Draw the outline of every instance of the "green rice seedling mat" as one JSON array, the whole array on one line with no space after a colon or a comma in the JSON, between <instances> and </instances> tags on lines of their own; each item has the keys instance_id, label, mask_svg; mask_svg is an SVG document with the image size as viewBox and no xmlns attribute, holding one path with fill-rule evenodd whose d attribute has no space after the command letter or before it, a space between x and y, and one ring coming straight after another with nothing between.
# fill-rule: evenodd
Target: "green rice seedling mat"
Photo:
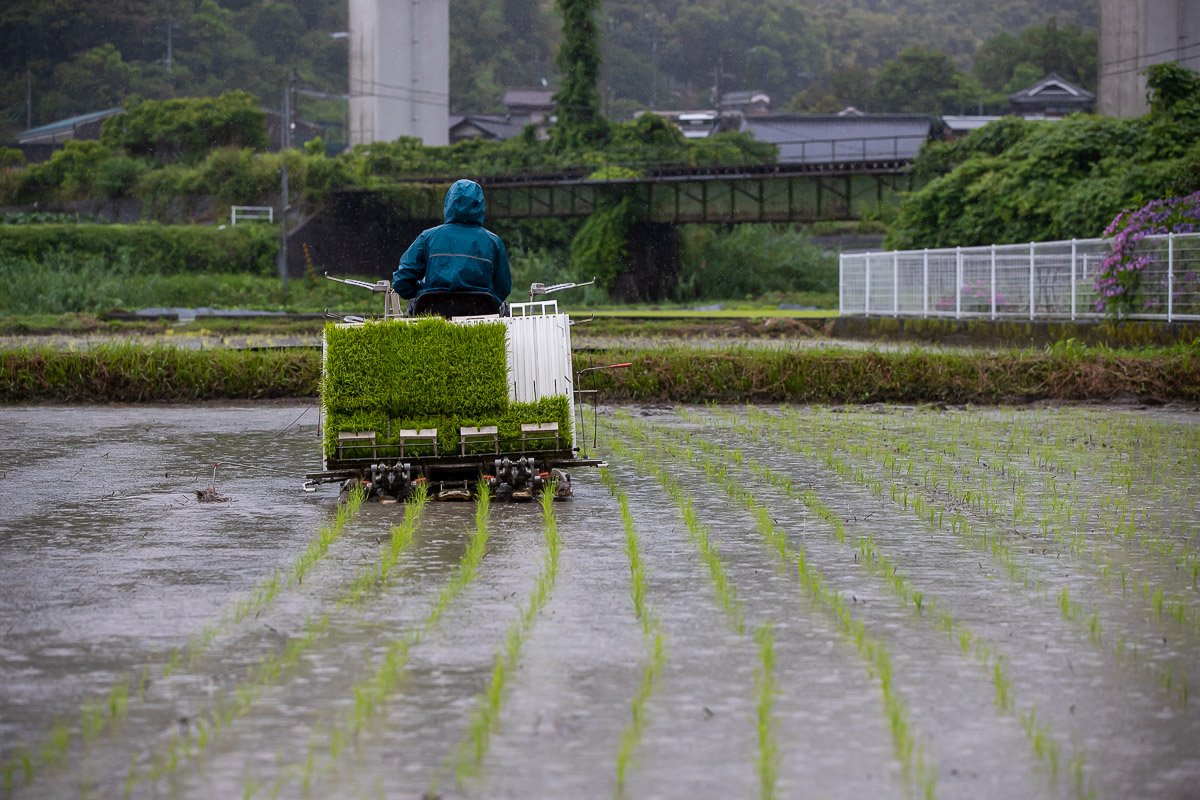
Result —
<instances>
[{"instance_id":1,"label":"green rice seedling mat","mask_svg":"<svg viewBox=\"0 0 1200 800\"><path fill-rule=\"evenodd\" d=\"M356 326L327 325L325 370L321 396L330 415L374 411L392 417L432 417L456 415L473 418L503 414L508 402L505 327L502 323L454 325L437 316L409 321L366 322Z\"/></svg>"}]
</instances>

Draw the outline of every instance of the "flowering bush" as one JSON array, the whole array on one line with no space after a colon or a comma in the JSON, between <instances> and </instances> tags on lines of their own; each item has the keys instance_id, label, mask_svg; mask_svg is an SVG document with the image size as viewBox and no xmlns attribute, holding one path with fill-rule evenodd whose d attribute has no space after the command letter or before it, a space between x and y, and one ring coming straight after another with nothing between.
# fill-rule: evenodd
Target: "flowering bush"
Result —
<instances>
[{"instance_id":1,"label":"flowering bush","mask_svg":"<svg viewBox=\"0 0 1200 800\"><path fill-rule=\"evenodd\" d=\"M1118 214L1104 231L1104 237L1112 237L1111 251L1101 264L1101 272L1093 285L1099 297L1095 303L1095 310L1120 318L1152 308L1157 302L1157 297L1143 297L1143 278L1148 267L1158 263L1154 253L1140 250L1139 245L1146 236L1173 233L1190 233L1200 231L1200 191L1184 197L1154 200L1137 210L1125 210ZM1186 279L1194 276L1189 273L1182 276ZM1165 275L1160 283L1165 287Z\"/></svg>"}]
</instances>

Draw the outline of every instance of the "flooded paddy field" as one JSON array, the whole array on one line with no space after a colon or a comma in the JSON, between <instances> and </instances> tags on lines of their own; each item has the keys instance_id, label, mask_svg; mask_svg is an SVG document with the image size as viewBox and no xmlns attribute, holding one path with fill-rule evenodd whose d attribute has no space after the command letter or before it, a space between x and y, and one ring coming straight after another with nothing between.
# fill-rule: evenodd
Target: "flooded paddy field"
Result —
<instances>
[{"instance_id":1,"label":"flooded paddy field","mask_svg":"<svg viewBox=\"0 0 1200 800\"><path fill-rule=\"evenodd\" d=\"M597 443L611 467L575 475L575 499L560 503L337 503L334 489L303 494L301 475L317 466L316 414L304 405L7 407L0 418L0 795L18 797L699 797L1190 798L1200 785L1200 602L1200 412L1157 409L618 408L601 415ZM217 490L228 502L198 503L195 491L214 484Z\"/></svg>"}]
</instances>

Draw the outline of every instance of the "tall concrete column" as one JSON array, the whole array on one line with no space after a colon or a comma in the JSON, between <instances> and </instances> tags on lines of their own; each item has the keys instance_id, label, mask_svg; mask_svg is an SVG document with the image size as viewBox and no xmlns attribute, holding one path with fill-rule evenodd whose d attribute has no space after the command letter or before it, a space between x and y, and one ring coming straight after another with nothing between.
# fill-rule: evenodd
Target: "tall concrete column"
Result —
<instances>
[{"instance_id":1,"label":"tall concrete column","mask_svg":"<svg viewBox=\"0 0 1200 800\"><path fill-rule=\"evenodd\" d=\"M1098 112L1104 116L1127 117L1143 115L1149 110L1146 100L1146 76L1140 73L1149 65L1174 61L1200 72L1200 3L1195 0L1101 0L1101 30L1100 34Z\"/></svg>"},{"instance_id":2,"label":"tall concrete column","mask_svg":"<svg viewBox=\"0 0 1200 800\"><path fill-rule=\"evenodd\" d=\"M350 144L359 144L394 140L402 136L418 137L427 145L448 145L449 35L448 0L349 0L350 44Z\"/></svg>"}]
</instances>

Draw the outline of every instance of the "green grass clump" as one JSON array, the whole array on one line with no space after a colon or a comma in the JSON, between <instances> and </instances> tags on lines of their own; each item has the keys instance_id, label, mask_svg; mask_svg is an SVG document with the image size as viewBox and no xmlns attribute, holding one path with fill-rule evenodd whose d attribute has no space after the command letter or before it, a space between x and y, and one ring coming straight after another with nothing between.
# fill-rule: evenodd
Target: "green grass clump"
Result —
<instances>
[{"instance_id":1,"label":"green grass clump","mask_svg":"<svg viewBox=\"0 0 1200 800\"><path fill-rule=\"evenodd\" d=\"M779 691L775 676L775 660L774 637L770 623L764 623L755 629L754 638L759 650L760 663L755 672L755 717L759 750L756 764L760 782L760 797L767 800L776 796L775 792L780 754L773 711L775 698Z\"/></svg>"},{"instance_id":2,"label":"green grass clump","mask_svg":"<svg viewBox=\"0 0 1200 800\"><path fill-rule=\"evenodd\" d=\"M471 417L501 414L508 406L506 332L501 322L458 326L436 316L412 321L368 322L352 327L326 326L326 372L321 391L327 409L332 412L381 411L393 417L432 417L459 414Z\"/></svg>"},{"instance_id":3,"label":"green grass clump","mask_svg":"<svg viewBox=\"0 0 1200 800\"><path fill-rule=\"evenodd\" d=\"M656 690L666 658L665 639L660 618L647 601L648 585L646 567L636 527L626 494L617 484L616 480L607 468L600 468L601 480L618 502L624 527L625 550L630 566L630 594L636 618L640 622L647 647L647 659L641 682L631 702L631 719L621 736L616 765L618 796L623 795L629 770L633 762L633 755L641 740L647 717L646 705L650 695Z\"/></svg>"},{"instance_id":4,"label":"green grass clump","mask_svg":"<svg viewBox=\"0 0 1200 800\"><path fill-rule=\"evenodd\" d=\"M497 651L490 680L484 692L478 696L467 735L460 744L455 769L456 780L461 783L464 778L477 774L489 747L492 734L498 729L500 714L506 694L506 689L519 662L521 648L533 627L538 614L546 606L557 577L562 543L558 532L556 515L553 508L555 488L552 482L543 492L540 499L543 522L543 533L547 549L542 569L526 604L508 628L503 645ZM480 497L487 498L485 489ZM432 790L427 795L433 796L436 791Z\"/></svg>"}]
</instances>

